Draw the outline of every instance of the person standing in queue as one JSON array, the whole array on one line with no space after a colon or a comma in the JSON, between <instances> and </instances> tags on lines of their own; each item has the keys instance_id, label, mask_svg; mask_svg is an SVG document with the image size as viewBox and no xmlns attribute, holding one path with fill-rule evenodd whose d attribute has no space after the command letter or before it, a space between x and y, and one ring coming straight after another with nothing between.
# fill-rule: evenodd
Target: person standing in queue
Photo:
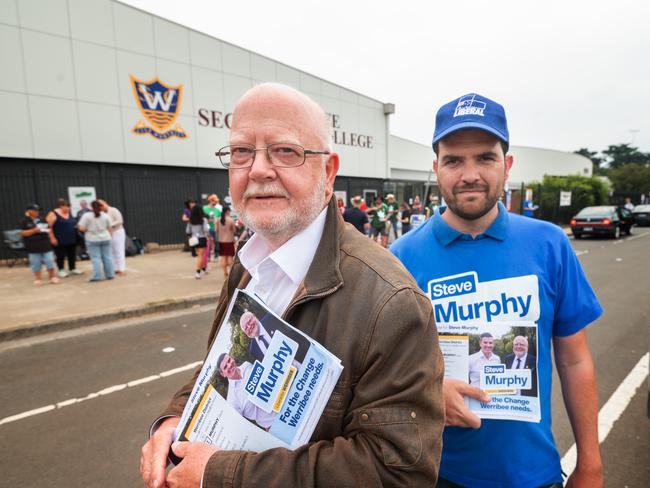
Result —
<instances>
[{"instance_id":1,"label":"person standing in queue","mask_svg":"<svg viewBox=\"0 0 650 488\"><path fill-rule=\"evenodd\" d=\"M111 219L103 210L103 206L102 202L98 200L94 200L91 204L92 211L83 215L77 227L84 235L86 246L92 262L93 274L89 281L94 282L113 279L114 275L114 270L112 246L111 234L112 230Z\"/></svg>"},{"instance_id":2,"label":"person standing in queue","mask_svg":"<svg viewBox=\"0 0 650 488\"><path fill-rule=\"evenodd\" d=\"M46 220L51 229L58 270L58 276L63 279L71 274L76 275L80 275L84 273L76 268L77 227L77 220L72 215L69 203L63 198L57 199L57 208L48 213ZM66 257L68 262L68 271L65 270L65 263Z\"/></svg>"}]
</instances>

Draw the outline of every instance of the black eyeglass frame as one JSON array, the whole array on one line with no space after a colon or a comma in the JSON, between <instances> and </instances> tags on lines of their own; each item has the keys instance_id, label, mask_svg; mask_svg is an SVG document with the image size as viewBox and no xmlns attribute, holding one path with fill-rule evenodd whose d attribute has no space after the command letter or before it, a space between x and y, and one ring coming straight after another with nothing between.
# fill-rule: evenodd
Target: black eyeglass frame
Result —
<instances>
[{"instance_id":1,"label":"black eyeglass frame","mask_svg":"<svg viewBox=\"0 0 650 488\"><path fill-rule=\"evenodd\" d=\"M307 149L300 145L294 143L281 142L277 143L274 143L262 148L257 148L253 145L239 144L228 145L221 148L217 151L215 153L223 167L227 169L248 169L254 164L255 158L258 151L266 151L268 160L274 167L287 168L296 168L301 166L305 163L307 156L314 155L329 155L330 151L323 151L319 150ZM269 151L269 149L275 146L281 146L283 145L293 146L301 148L303 152L303 159L301 163L296 165L290 166L279 165L275 163ZM226 163L223 161L222 156L224 152L230 154L233 152L229 149L233 147L241 147L250 148L253 152L253 156L251 159L250 164L243 166L231 167L230 162Z\"/></svg>"}]
</instances>

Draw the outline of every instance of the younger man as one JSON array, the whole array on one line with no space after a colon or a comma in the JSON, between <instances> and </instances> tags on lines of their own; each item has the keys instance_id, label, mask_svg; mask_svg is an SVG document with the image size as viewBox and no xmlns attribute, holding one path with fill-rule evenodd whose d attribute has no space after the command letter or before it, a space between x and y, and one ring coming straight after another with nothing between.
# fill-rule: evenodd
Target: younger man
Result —
<instances>
[{"instance_id":1,"label":"younger man","mask_svg":"<svg viewBox=\"0 0 650 488\"><path fill-rule=\"evenodd\" d=\"M524 400L539 413L539 419L480 419L465 406L463 394L487 404L490 399L480 390L461 381L446 378L444 384L446 416L439 487L458 486L504 488L562 486L560 461L551 430L552 341L565 403L577 444L577 464L566 485L576 487L603 487L603 477L597 430L598 402L594 368L584 328L600 316L602 309L564 232L555 225L509 213L499 201L513 161L508 153L509 138L504 108L496 102L476 94L468 94L445 105L437 113L433 144L439 188L447 205L423 225L395 243L391 249L415 277L420 287L430 295L439 332L450 334L471 319L471 325L490 330L500 341L507 323L513 329L525 328L537 338L538 397Z\"/></svg>"}]
</instances>

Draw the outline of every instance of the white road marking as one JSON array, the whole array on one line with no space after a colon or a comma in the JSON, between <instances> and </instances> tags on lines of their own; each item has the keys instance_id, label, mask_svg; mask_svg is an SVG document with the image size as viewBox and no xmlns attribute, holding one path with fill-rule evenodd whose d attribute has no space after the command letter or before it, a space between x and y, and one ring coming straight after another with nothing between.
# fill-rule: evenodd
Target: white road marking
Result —
<instances>
[{"instance_id":1,"label":"white road marking","mask_svg":"<svg viewBox=\"0 0 650 488\"><path fill-rule=\"evenodd\" d=\"M614 245L624 243L638 239L650 235L650 232L645 232L641 233L635 233L634 235L626 237L627 238L614 241L610 244L600 246L599 249L604 249L610 245ZM589 253L589 250L574 250L576 256L580 256Z\"/></svg>"},{"instance_id":2,"label":"white road marking","mask_svg":"<svg viewBox=\"0 0 650 488\"><path fill-rule=\"evenodd\" d=\"M648 362L650 353L646 353L638 362L601 409L598 416L599 443L602 444L605 440L610 432L614 424L624 412L631 400L635 395L637 390L646 379L648 375ZM577 448L574 443L561 459L562 468L565 473L571 474L575 468L577 455Z\"/></svg>"},{"instance_id":3,"label":"white road marking","mask_svg":"<svg viewBox=\"0 0 650 488\"><path fill-rule=\"evenodd\" d=\"M154 375L130 381L126 383L111 386L103 389L97 392L91 393L84 397L70 399L53 404L38 408L0 419L0 425L6 424L51 411L79 403L102 396L111 394L121 390L164 378L176 374L193 369L202 364L202 361L198 361Z\"/></svg>"},{"instance_id":4,"label":"white road marking","mask_svg":"<svg viewBox=\"0 0 650 488\"><path fill-rule=\"evenodd\" d=\"M170 353L175 351L175 348L170 346L162 349L162 352L166 353Z\"/></svg>"}]
</instances>

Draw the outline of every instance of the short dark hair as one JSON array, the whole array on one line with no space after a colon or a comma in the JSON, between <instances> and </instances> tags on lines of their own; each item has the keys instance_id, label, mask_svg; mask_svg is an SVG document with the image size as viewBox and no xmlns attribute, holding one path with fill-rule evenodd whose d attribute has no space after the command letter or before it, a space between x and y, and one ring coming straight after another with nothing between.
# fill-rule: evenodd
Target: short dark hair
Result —
<instances>
[{"instance_id":1,"label":"short dark hair","mask_svg":"<svg viewBox=\"0 0 650 488\"><path fill-rule=\"evenodd\" d=\"M219 374L223 377L224 377L222 372L221 369L221 364L227 353L223 352L225 353L220 354L216 363Z\"/></svg>"},{"instance_id":2,"label":"short dark hair","mask_svg":"<svg viewBox=\"0 0 650 488\"><path fill-rule=\"evenodd\" d=\"M190 220L191 225L201 225L205 216L202 206L198 205L195 205L195 206L191 208L189 221Z\"/></svg>"},{"instance_id":3,"label":"short dark hair","mask_svg":"<svg viewBox=\"0 0 650 488\"><path fill-rule=\"evenodd\" d=\"M493 338L492 334L488 332L485 332L480 335L480 341L484 338Z\"/></svg>"},{"instance_id":4,"label":"short dark hair","mask_svg":"<svg viewBox=\"0 0 650 488\"><path fill-rule=\"evenodd\" d=\"M95 218L99 218L102 210L101 208L101 204L99 200L95 200L93 201L92 201L91 205Z\"/></svg>"}]
</instances>

